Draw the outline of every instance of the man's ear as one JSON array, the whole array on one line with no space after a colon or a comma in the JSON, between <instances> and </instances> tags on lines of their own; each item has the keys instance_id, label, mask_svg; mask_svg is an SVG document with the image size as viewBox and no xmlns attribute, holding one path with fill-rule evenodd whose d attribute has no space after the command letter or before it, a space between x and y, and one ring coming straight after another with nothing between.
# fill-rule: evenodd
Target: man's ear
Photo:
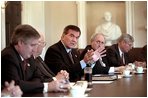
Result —
<instances>
[{"instance_id":1,"label":"man's ear","mask_svg":"<svg viewBox=\"0 0 148 98\"><path fill-rule=\"evenodd\" d=\"M18 43L19 46L25 43L21 40L19 40Z\"/></svg>"},{"instance_id":2,"label":"man's ear","mask_svg":"<svg viewBox=\"0 0 148 98\"><path fill-rule=\"evenodd\" d=\"M62 34L61 38L63 38L65 35L66 34Z\"/></svg>"}]
</instances>

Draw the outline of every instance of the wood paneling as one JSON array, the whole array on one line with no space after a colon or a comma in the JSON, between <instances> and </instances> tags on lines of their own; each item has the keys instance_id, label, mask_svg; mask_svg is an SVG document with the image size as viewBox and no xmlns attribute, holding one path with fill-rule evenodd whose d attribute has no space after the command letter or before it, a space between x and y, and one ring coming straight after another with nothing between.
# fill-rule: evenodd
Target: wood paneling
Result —
<instances>
[{"instance_id":1,"label":"wood paneling","mask_svg":"<svg viewBox=\"0 0 148 98\"><path fill-rule=\"evenodd\" d=\"M11 37L14 29L17 25L21 24L21 1L8 1L7 4L5 11L7 12L5 12L6 14L5 18L6 20L6 45L7 47L10 43Z\"/></svg>"}]
</instances>

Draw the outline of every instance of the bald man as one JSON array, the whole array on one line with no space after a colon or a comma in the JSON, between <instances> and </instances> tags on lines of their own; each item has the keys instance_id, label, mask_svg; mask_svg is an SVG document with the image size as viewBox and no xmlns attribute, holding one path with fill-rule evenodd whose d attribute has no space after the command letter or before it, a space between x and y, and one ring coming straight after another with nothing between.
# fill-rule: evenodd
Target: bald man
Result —
<instances>
[{"instance_id":1,"label":"bald man","mask_svg":"<svg viewBox=\"0 0 148 98\"><path fill-rule=\"evenodd\" d=\"M48 67L44 62L42 58L40 56L44 47L46 46L45 37L43 34L40 34L39 43L37 48L33 55L34 55L37 67L38 67L41 73L42 81L45 82L60 81L61 81L61 80L65 82L63 85L67 82L68 82L69 76L69 72L68 74L65 70L61 70L61 71L57 73L57 75L54 74ZM56 85L56 84L57 83L53 84Z\"/></svg>"},{"instance_id":2,"label":"bald man","mask_svg":"<svg viewBox=\"0 0 148 98\"><path fill-rule=\"evenodd\" d=\"M105 38L103 34L101 33L96 33L92 35L91 40L91 45L87 45L86 47L82 53L80 57L82 59L87 51L91 50L95 51L100 48L104 48L104 52L100 52L100 54L98 54L103 56L101 57L97 60L97 61L93 63L91 67L93 68L92 74L103 74L114 73L116 71L121 71L121 73L124 68L124 66L116 67L109 67L109 64L105 54L106 50L105 52Z\"/></svg>"}]
</instances>

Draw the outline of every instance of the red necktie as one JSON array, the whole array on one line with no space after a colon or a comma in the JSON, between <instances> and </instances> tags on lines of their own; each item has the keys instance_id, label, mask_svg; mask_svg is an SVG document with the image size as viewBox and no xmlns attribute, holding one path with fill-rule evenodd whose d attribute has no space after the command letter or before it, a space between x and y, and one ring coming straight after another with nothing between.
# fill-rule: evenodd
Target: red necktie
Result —
<instances>
[{"instance_id":1,"label":"red necktie","mask_svg":"<svg viewBox=\"0 0 148 98\"><path fill-rule=\"evenodd\" d=\"M24 59L22 62L22 66L24 71L26 70L27 66L27 60Z\"/></svg>"}]
</instances>

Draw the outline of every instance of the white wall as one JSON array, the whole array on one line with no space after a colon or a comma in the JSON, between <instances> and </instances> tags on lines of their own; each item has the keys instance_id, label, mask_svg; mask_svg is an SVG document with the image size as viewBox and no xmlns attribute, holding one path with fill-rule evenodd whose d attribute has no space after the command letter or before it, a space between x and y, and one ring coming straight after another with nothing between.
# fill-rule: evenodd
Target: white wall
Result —
<instances>
[{"instance_id":1,"label":"white wall","mask_svg":"<svg viewBox=\"0 0 148 98\"><path fill-rule=\"evenodd\" d=\"M147 1L139 1L135 2L131 2L133 3L133 15L134 13L133 18L133 30L134 28L133 32L133 36L135 40L134 45L136 47L142 47L147 44Z\"/></svg>"},{"instance_id":2,"label":"white wall","mask_svg":"<svg viewBox=\"0 0 148 98\"><path fill-rule=\"evenodd\" d=\"M22 24L28 24L32 26L38 31L44 35L45 35L45 19L44 6L44 2L42 1L22 1ZM44 58L45 50L44 48L42 55L40 56L43 58Z\"/></svg>"},{"instance_id":3,"label":"white wall","mask_svg":"<svg viewBox=\"0 0 148 98\"><path fill-rule=\"evenodd\" d=\"M76 2L71 2L73 1L69 2L61 1L60 2L46 1L45 4L45 27L47 46L46 48L51 45L59 41L63 32L64 27L70 24L78 25L77 24L77 9Z\"/></svg>"},{"instance_id":4,"label":"white wall","mask_svg":"<svg viewBox=\"0 0 148 98\"><path fill-rule=\"evenodd\" d=\"M45 19L44 6L44 2L40 1L22 1L22 24L29 24L36 28L39 32L43 32L44 34L45 30Z\"/></svg>"},{"instance_id":5,"label":"white wall","mask_svg":"<svg viewBox=\"0 0 148 98\"><path fill-rule=\"evenodd\" d=\"M45 1L46 2L40 1L22 1L22 7L23 5L22 12L22 23L25 24L29 24L36 28L37 30L45 35L45 39L47 43L47 44L42 54L42 58L44 58L45 51L46 51L48 47L55 43L59 41L63 31L64 27L70 24L78 25L77 24L77 9L76 2L68 2L60 1L62 2Z\"/></svg>"},{"instance_id":6,"label":"white wall","mask_svg":"<svg viewBox=\"0 0 148 98\"><path fill-rule=\"evenodd\" d=\"M60 40L61 35L64 27L69 24L80 25L79 22L79 16L78 16L80 13L78 15L79 9L77 2L73 1L22 1L22 22L23 24L26 23L31 25L37 29L38 31L43 33L44 35L45 33L45 38L47 42L47 46L45 47L45 51L51 45L55 43ZM147 29L146 31L147 23L147 8L146 1L138 1L140 2L135 1L134 4L134 17L132 18L134 22L134 30L135 30L133 34L135 41L134 46L137 47L141 47L147 43ZM1 41L1 44L4 49L5 46L5 39ZM4 29L1 31L2 38L5 38L5 32L3 31ZM1 20L5 20L4 17L1 17ZM4 14L1 9L1 12L4 16ZM4 22L5 21L1 21L2 25ZM88 31L87 36L90 35ZM82 19L81 15L80 16ZM89 24L88 22L87 25ZM4 25L3 26L4 28Z\"/></svg>"}]
</instances>

